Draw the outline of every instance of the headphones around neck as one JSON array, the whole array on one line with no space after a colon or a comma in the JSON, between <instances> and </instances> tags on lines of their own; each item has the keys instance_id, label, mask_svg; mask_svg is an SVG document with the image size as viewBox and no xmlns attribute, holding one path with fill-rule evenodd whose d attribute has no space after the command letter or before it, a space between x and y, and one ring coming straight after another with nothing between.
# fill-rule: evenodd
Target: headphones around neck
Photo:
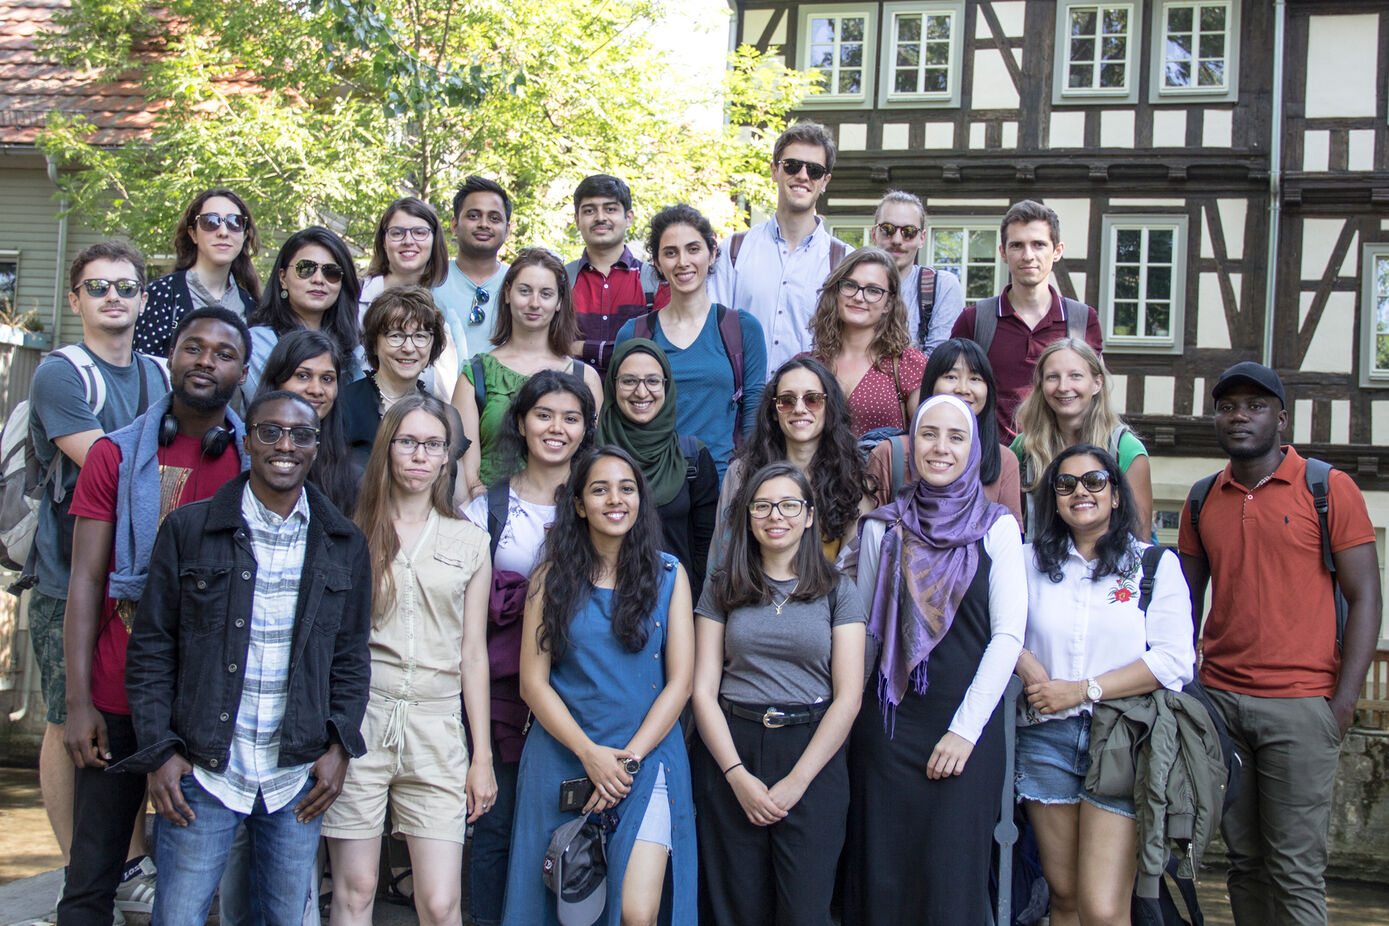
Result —
<instances>
[{"instance_id":1,"label":"headphones around neck","mask_svg":"<svg viewBox=\"0 0 1389 926\"><path fill-rule=\"evenodd\" d=\"M225 427L215 426L204 434L201 441L201 453L203 457L218 458L227 450L232 441L232 432ZM180 427L178 419L172 413L165 413L161 419L158 435L158 444L162 447L170 446L179 433Z\"/></svg>"}]
</instances>

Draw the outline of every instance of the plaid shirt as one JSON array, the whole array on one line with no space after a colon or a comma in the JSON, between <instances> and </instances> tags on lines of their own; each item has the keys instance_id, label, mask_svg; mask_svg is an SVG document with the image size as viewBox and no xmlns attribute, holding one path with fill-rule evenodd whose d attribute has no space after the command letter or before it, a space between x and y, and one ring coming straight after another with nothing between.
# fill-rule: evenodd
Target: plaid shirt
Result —
<instances>
[{"instance_id":1,"label":"plaid shirt","mask_svg":"<svg viewBox=\"0 0 1389 926\"><path fill-rule=\"evenodd\" d=\"M269 814L283 808L303 788L310 764L279 768L280 729L286 706L289 669L300 575L305 557L310 510L303 491L290 515L283 519L269 510L256 498L248 481L242 494L242 515L246 521L257 566L243 684L228 765L222 774L195 766L196 781L230 810L250 815L259 793Z\"/></svg>"}]
</instances>

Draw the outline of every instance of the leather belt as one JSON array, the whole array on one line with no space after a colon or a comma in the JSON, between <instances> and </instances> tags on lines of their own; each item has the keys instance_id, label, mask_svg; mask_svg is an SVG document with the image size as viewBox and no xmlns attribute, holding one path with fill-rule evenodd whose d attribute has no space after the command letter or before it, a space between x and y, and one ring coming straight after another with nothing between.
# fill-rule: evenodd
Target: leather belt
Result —
<instances>
[{"instance_id":1,"label":"leather belt","mask_svg":"<svg viewBox=\"0 0 1389 926\"><path fill-rule=\"evenodd\" d=\"M764 708L741 705L720 696L719 703L722 709L731 716L760 723L767 729L774 729L792 725L804 724L819 721L828 710L829 702L825 702L809 705L769 706Z\"/></svg>"}]
</instances>

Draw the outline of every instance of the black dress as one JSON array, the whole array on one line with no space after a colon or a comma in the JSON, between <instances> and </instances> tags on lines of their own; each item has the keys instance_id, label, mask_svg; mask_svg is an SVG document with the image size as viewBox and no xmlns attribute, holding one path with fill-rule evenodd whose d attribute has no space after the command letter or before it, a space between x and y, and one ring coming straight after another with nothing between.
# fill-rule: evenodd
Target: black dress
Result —
<instances>
[{"instance_id":1,"label":"black dress","mask_svg":"<svg viewBox=\"0 0 1389 926\"><path fill-rule=\"evenodd\" d=\"M988 608L990 560L980 540L978 568L948 632L927 658L928 691L919 695L910 687L896 711L891 737L885 729L874 671L849 740L850 798L847 839L841 868L844 879L843 926L982 926L989 922L989 875L994 826L997 821L1006 758L1001 706L996 706L960 775L937 780L927 778L927 765L936 744L946 731L975 675L992 634Z\"/></svg>"}]
</instances>

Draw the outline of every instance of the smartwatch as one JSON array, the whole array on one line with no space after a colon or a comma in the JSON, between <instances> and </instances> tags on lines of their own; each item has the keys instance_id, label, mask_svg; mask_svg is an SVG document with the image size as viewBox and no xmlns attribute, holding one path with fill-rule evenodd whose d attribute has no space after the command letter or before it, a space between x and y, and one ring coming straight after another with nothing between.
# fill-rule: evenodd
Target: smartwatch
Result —
<instances>
[{"instance_id":1,"label":"smartwatch","mask_svg":"<svg viewBox=\"0 0 1389 926\"><path fill-rule=\"evenodd\" d=\"M1097 702L1103 699L1103 689L1095 678L1090 678L1086 680L1086 699L1092 702Z\"/></svg>"},{"instance_id":2,"label":"smartwatch","mask_svg":"<svg viewBox=\"0 0 1389 926\"><path fill-rule=\"evenodd\" d=\"M623 766L626 772L631 775L635 775L641 770L642 762L639 757L632 756L623 760Z\"/></svg>"}]
</instances>

